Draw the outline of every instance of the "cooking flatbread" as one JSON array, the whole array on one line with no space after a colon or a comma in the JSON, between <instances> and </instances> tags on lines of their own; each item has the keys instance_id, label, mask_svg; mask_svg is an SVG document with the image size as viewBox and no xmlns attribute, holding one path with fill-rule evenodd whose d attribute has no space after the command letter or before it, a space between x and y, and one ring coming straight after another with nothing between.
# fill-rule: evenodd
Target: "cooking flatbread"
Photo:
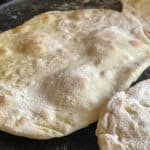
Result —
<instances>
[{"instance_id":1,"label":"cooking flatbread","mask_svg":"<svg viewBox=\"0 0 150 150\"><path fill-rule=\"evenodd\" d=\"M150 1L148 0L121 0L123 4L123 10L125 13L129 12L136 16L142 23L144 27L145 34L150 38Z\"/></svg>"},{"instance_id":2,"label":"cooking flatbread","mask_svg":"<svg viewBox=\"0 0 150 150\"><path fill-rule=\"evenodd\" d=\"M97 132L98 140L101 150L149 150L150 148L150 94L150 79L140 82L126 92L122 92L116 93L114 97L110 100L107 106L107 107L103 113L101 113L98 124Z\"/></svg>"},{"instance_id":3,"label":"cooking flatbread","mask_svg":"<svg viewBox=\"0 0 150 150\"><path fill-rule=\"evenodd\" d=\"M136 80L140 75L150 64L150 50L149 46L150 42L143 32L140 22L134 17L130 15L124 15L116 11L106 10L86 9L88 10L80 10L64 12L55 11L45 13L35 17L17 28L10 30L0 34L0 122L0 129L13 134L30 138L41 139L45 139L64 136L69 134L77 130L85 127L94 122L98 119L100 105L108 99L115 91L128 88L132 82Z\"/></svg>"}]
</instances>

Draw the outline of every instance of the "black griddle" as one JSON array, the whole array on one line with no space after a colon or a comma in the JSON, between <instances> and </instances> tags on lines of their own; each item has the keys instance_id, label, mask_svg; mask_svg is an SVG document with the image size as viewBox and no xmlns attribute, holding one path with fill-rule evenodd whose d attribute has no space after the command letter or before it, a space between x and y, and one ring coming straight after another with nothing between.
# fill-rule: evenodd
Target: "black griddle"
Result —
<instances>
[{"instance_id":1,"label":"black griddle","mask_svg":"<svg viewBox=\"0 0 150 150\"><path fill-rule=\"evenodd\" d=\"M0 31L4 31L14 27L23 23L23 22L40 13L51 10L62 10L60 11L69 10L79 9L96 8L100 8L113 9L119 11L121 11L121 5L118 0L90 0L90 2L83 3L84 0L0 0ZM76 132L68 136L62 138L49 140L33 140L21 137L14 136L3 132L0 132L0 150L98 150L97 142L95 134L96 124L96 123L86 128ZM143 72L143 73L137 81L132 84L133 85L142 80L150 78L150 67ZM66 5L66 3L68 4L70 5Z\"/></svg>"}]
</instances>

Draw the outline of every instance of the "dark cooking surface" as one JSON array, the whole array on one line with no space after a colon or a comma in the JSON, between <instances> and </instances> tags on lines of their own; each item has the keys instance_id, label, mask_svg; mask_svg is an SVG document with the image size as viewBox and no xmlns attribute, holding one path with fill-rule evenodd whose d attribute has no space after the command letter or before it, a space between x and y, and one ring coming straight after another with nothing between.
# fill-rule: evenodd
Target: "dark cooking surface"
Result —
<instances>
[{"instance_id":1,"label":"dark cooking surface","mask_svg":"<svg viewBox=\"0 0 150 150\"><path fill-rule=\"evenodd\" d=\"M118 10L121 10L121 6L118 2L118 0L91 0L91 2L87 3L83 3L84 0L0 0L0 30L3 31L20 24L26 20L37 14L50 10L66 10L84 8L110 8ZM96 124L94 124L89 127L85 129L83 129L73 134L63 138L50 140L40 141L32 140L24 138L17 137L6 133L0 132L0 150L98 150L97 141L96 142L95 132ZM139 80L150 78L150 69L149 67L140 78ZM65 5L67 1L69 5Z\"/></svg>"}]
</instances>

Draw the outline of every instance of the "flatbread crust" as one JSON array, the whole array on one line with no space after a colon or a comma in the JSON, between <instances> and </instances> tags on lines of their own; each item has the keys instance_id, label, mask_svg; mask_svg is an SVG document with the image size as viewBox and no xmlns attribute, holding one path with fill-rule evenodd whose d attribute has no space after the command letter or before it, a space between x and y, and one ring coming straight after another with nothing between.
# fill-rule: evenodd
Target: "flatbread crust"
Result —
<instances>
[{"instance_id":1,"label":"flatbread crust","mask_svg":"<svg viewBox=\"0 0 150 150\"><path fill-rule=\"evenodd\" d=\"M148 0L121 0L123 5L123 12L127 13L131 13L137 17L141 22L143 25L145 34L150 38L150 1Z\"/></svg>"},{"instance_id":2,"label":"flatbread crust","mask_svg":"<svg viewBox=\"0 0 150 150\"><path fill-rule=\"evenodd\" d=\"M130 89L126 92L120 92L116 93L112 99L109 102L105 109L100 115L98 126L96 132L98 138L98 142L101 150L149 150L150 148L150 94L150 79L149 79L139 83Z\"/></svg>"},{"instance_id":3,"label":"flatbread crust","mask_svg":"<svg viewBox=\"0 0 150 150\"><path fill-rule=\"evenodd\" d=\"M0 129L13 134L30 138L41 139L45 139L64 136L69 134L79 129L83 128L96 121L99 115L99 107L110 98L112 94L119 90L123 90L129 87L131 83L137 79L140 75L150 64L150 51L149 47L150 41L144 33L141 24L136 18L131 15L122 14L116 11L106 10L88 9L86 10L81 10L62 12L57 11L44 13L35 17L17 28L10 30L0 34L0 122Z\"/></svg>"}]
</instances>

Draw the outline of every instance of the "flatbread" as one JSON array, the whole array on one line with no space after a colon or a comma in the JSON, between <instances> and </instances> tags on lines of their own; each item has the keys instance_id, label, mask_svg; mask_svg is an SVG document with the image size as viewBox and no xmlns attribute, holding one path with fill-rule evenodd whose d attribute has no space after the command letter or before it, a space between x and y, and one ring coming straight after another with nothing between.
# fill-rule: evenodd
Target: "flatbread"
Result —
<instances>
[{"instance_id":1,"label":"flatbread","mask_svg":"<svg viewBox=\"0 0 150 150\"><path fill-rule=\"evenodd\" d=\"M123 12L128 13L132 13L134 15L140 20L144 27L145 34L150 38L150 1L148 0L121 0L123 4Z\"/></svg>"},{"instance_id":2,"label":"flatbread","mask_svg":"<svg viewBox=\"0 0 150 150\"><path fill-rule=\"evenodd\" d=\"M35 17L17 28L10 30L0 34L0 111L0 129L13 134L30 138L41 139L45 139L64 136L69 134L77 130L85 127L94 122L98 119L100 105L108 99L116 91L128 88L132 82L136 80L140 75L150 64L150 51L149 47L150 41L145 35L139 21L131 15L126 15L115 11L105 10L88 9L86 10L80 10L64 12L55 11L45 13Z\"/></svg>"},{"instance_id":3,"label":"flatbread","mask_svg":"<svg viewBox=\"0 0 150 150\"><path fill-rule=\"evenodd\" d=\"M126 92L121 91L123 92L116 93L114 97L110 100L105 110L100 116L97 129L97 133L99 145L101 150L149 150L150 148L150 94L150 79L149 79L139 83L130 89Z\"/></svg>"}]
</instances>

